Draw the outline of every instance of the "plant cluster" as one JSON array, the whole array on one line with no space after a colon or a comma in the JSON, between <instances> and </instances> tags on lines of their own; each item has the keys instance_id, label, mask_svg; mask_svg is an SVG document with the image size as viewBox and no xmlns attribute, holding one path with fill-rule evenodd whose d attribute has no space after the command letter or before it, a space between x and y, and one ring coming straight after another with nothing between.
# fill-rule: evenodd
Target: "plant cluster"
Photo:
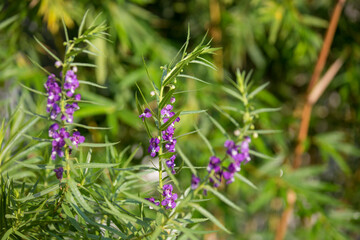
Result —
<instances>
[{"instance_id":1,"label":"plant cluster","mask_svg":"<svg viewBox=\"0 0 360 240\"><path fill-rule=\"evenodd\" d=\"M138 87L142 102L135 95L138 112L149 138L148 151L152 167L130 163L139 148L125 160L125 150L118 154L114 143L85 143L85 138L77 128L104 130L103 128L83 125L75 122L76 113L82 103L87 103L76 90L83 84L101 87L100 85L77 79L78 66L92 67L91 64L73 62L79 53L92 53L85 48L91 44L90 40L105 36L105 24L93 24L82 33L86 16L85 14L76 39L69 40L65 24L66 50L63 62L38 41L42 48L56 60L55 66L61 69L59 77L42 68L49 76L44 86L46 94L23 85L27 90L46 97L46 111L50 116L25 111L34 117L28 125L15 134L15 138L19 138L34 124L41 118L49 123L48 138L28 137L41 143L32 144L23 152L7 154L14 142L9 141L1 151L1 166L7 165L9 169L1 168L6 171L14 167L23 167L47 172L47 177L39 183L23 182L20 193L16 189L19 183L9 179L1 178L1 220L0 231L3 235L2 239L34 239L43 237L73 239L118 239L163 239L188 238L195 239L197 235L212 232L197 230L199 223L210 220L224 231L231 233L217 218L198 203L205 200L209 191L235 210L241 210L237 205L216 189L223 183L229 184L234 181L242 165L250 161L249 143L250 145L249 128L253 128L249 100L267 85L261 86L248 95L248 83L250 75L238 72L237 83L233 83L238 93L226 87L227 91L236 96L245 104L243 127L237 124L235 140L231 139L224 129L214 118L207 114L212 123L223 133L226 138L224 145L225 156L220 160L209 142L200 129L178 136L175 130L181 125L180 116L206 113L204 110L185 111L177 110L175 94L181 96L181 92L176 92L178 78L187 78L205 82L194 76L182 74L186 66L193 63L214 69L214 65L203 57L217 50L203 40L192 52L187 52L189 38L175 58L176 63L163 67L163 73L159 86L149 79L153 91L149 94L156 99L154 103L149 103L140 87ZM181 138L197 132L212 152L208 166L194 166L179 145ZM92 162L92 151L93 147L107 147L107 162ZM187 184L186 189L182 189L176 176L188 169L192 172L192 179ZM158 172L158 180L148 182L141 176L152 171ZM38 151L36 155L37 161L21 160L28 153L33 153L34 148ZM46 155L41 155L51 143L51 151L47 162ZM195 210L206 218L194 218ZM87 147L91 147L85 159L83 149ZM4 136L7 128L3 121L2 136ZM199 169L206 169L207 174L203 176ZM145 195L140 192L144 189L149 189ZM245 178L239 178L251 185ZM231 121L235 121L231 116L227 115ZM178 155L182 160L181 164L175 164L180 161ZM153 192L157 189L158 197ZM156 159L159 164L153 164ZM149 197L150 191L154 194Z\"/></svg>"}]
</instances>

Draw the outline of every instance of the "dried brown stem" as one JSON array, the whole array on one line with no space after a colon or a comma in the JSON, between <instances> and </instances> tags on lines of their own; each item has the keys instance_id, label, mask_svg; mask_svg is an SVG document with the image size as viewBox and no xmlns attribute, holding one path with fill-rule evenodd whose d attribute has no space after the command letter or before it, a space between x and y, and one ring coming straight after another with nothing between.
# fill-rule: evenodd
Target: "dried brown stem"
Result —
<instances>
[{"instance_id":1,"label":"dried brown stem","mask_svg":"<svg viewBox=\"0 0 360 240\"><path fill-rule=\"evenodd\" d=\"M339 18L344 4L345 0L338 0L338 2L333 13L325 38L324 43L322 48L317 62L308 88L308 96L316 84L325 65L326 61L333 39L338 23ZM301 166L302 156L304 150L303 146L304 142L307 137L310 118L312 110L312 105L307 100L303 109L301 121L298 138L297 145L295 149L295 155L293 163L293 166L295 169ZM307 96L306 100L309 98Z\"/></svg>"}]
</instances>

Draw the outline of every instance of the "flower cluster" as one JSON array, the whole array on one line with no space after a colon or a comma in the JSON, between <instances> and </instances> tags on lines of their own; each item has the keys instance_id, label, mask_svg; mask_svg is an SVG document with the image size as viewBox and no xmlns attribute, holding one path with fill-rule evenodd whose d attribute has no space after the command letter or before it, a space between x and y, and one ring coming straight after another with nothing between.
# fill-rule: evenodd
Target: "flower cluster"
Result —
<instances>
[{"instance_id":1,"label":"flower cluster","mask_svg":"<svg viewBox=\"0 0 360 240\"><path fill-rule=\"evenodd\" d=\"M63 167L59 167L59 168L53 170L55 173L57 179L61 181L63 177L63 173L64 171Z\"/></svg>"},{"instance_id":2,"label":"flower cluster","mask_svg":"<svg viewBox=\"0 0 360 240\"><path fill-rule=\"evenodd\" d=\"M145 108L144 112L138 116L140 117L138 118L142 118L142 120L143 122L145 118L148 118L152 117L152 114L149 108Z\"/></svg>"},{"instance_id":3,"label":"flower cluster","mask_svg":"<svg viewBox=\"0 0 360 240\"><path fill-rule=\"evenodd\" d=\"M54 120L58 115L61 111L61 109L58 104L58 102L61 98L61 88L57 82L56 83L56 78L54 74L50 74L47 81L44 86L48 94L47 104L46 111L50 114L50 118Z\"/></svg>"},{"instance_id":4,"label":"flower cluster","mask_svg":"<svg viewBox=\"0 0 360 240\"><path fill-rule=\"evenodd\" d=\"M72 123L73 121L73 115L76 110L80 109L77 103L77 102L73 102L73 103L65 105L65 113L62 114L61 119L63 121L67 121L65 122ZM74 99L75 101L79 101L81 100L81 96L80 94L76 94L74 97Z\"/></svg>"},{"instance_id":5,"label":"flower cluster","mask_svg":"<svg viewBox=\"0 0 360 240\"><path fill-rule=\"evenodd\" d=\"M210 174L213 170L214 173L212 178L211 176L209 179L212 184L213 182L214 187L218 187L220 185L221 181L221 179L223 172L221 168L221 160L215 156L211 156L210 159L210 161L207 168L207 170Z\"/></svg>"},{"instance_id":6,"label":"flower cluster","mask_svg":"<svg viewBox=\"0 0 360 240\"><path fill-rule=\"evenodd\" d=\"M160 202L159 201L155 201L154 197L150 197L152 198L144 198L147 200L151 202L157 206L159 206ZM151 206L148 208L153 209Z\"/></svg>"},{"instance_id":7,"label":"flower cluster","mask_svg":"<svg viewBox=\"0 0 360 240\"><path fill-rule=\"evenodd\" d=\"M176 207L176 201L178 196L177 195L177 194L172 192L173 190L173 186L170 184L163 186L163 192L162 194L164 198L161 202L161 205L165 207L167 209ZM160 202L155 200L154 197L150 197L152 198L144 198L147 200L153 203L157 206L159 206L160 204ZM150 208L151 210L151 207Z\"/></svg>"},{"instance_id":8,"label":"flower cluster","mask_svg":"<svg viewBox=\"0 0 360 240\"><path fill-rule=\"evenodd\" d=\"M177 117L167 128L166 130L162 131L162 137L164 142L166 142L165 144L165 148L170 152L175 152L175 146L177 142L177 140L173 138L175 129L175 122L179 122L181 118ZM172 112L173 107L171 104L175 103L175 99L173 96L170 100L170 104L166 105L161 111L161 116L164 124L165 123L170 120L169 119L175 115L175 112ZM171 170L173 174L177 173L174 171L176 155L171 156L166 162L166 164Z\"/></svg>"},{"instance_id":9,"label":"flower cluster","mask_svg":"<svg viewBox=\"0 0 360 240\"><path fill-rule=\"evenodd\" d=\"M69 70L66 72L64 88L65 90L69 90L66 93L66 94L68 97L72 97L75 92L75 89L79 87L79 82L77 78L77 76L73 70Z\"/></svg>"},{"instance_id":10,"label":"flower cluster","mask_svg":"<svg viewBox=\"0 0 360 240\"><path fill-rule=\"evenodd\" d=\"M160 142L159 138L151 138L149 142L150 142L150 146L148 147L148 151L152 157L155 157L157 152L159 152L160 148L159 144Z\"/></svg>"},{"instance_id":11,"label":"flower cluster","mask_svg":"<svg viewBox=\"0 0 360 240\"><path fill-rule=\"evenodd\" d=\"M73 115L75 111L79 109L78 103L76 102L64 104L64 102L68 101L65 96L74 98L69 100L81 101L81 95L79 94L74 95L75 93L75 89L79 87L79 82L75 73L76 69L66 71L65 82L62 89L60 85L56 80L56 78L54 74L49 75L48 79L45 85L45 89L47 90L48 96L47 106L46 110L50 113L50 118L55 121L60 113L62 114L60 118L63 122L72 123L73 121ZM49 131L49 137L53 138L52 143L52 148L51 157L54 161L57 156L64 157L64 153L65 139L69 138L73 145L77 147L79 143L83 143L85 139L78 131L74 132L72 137L65 127L60 128L59 123L55 123L50 126ZM67 90L66 95L61 95L62 90ZM61 106L65 109L61 109L60 105Z\"/></svg>"},{"instance_id":12,"label":"flower cluster","mask_svg":"<svg viewBox=\"0 0 360 240\"><path fill-rule=\"evenodd\" d=\"M196 177L194 174L192 175L191 188L194 190L199 187L200 181L201 181L199 177Z\"/></svg>"},{"instance_id":13,"label":"flower cluster","mask_svg":"<svg viewBox=\"0 0 360 240\"><path fill-rule=\"evenodd\" d=\"M224 147L227 148L226 154L231 157L231 162L227 168L221 168L221 160L215 156L210 157L210 161L207 169L209 173L214 172L213 177L210 177L210 182L213 183L214 187L218 187L221 182L222 176L226 180L226 184L229 184L233 182L235 173L240 171L241 167L241 163L245 164L250 161L249 148L249 144L251 141L250 137L245 137L243 141L237 146L234 141L228 140L225 142Z\"/></svg>"},{"instance_id":14,"label":"flower cluster","mask_svg":"<svg viewBox=\"0 0 360 240\"><path fill-rule=\"evenodd\" d=\"M177 207L176 206L176 202L177 198L178 197L176 193L172 193L173 189L172 185L170 184L168 185L164 185L163 188L163 192L164 200L162 200L161 205L166 207L166 209L173 208Z\"/></svg>"},{"instance_id":15,"label":"flower cluster","mask_svg":"<svg viewBox=\"0 0 360 240\"><path fill-rule=\"evenodd\" d=\"M66 130L65 128L61 128L59 131L59 125L56 123L55 123L51 125L49 129L49 137L53 137L52 146L51 158L54 160L56 159L56 155L58 155L60 157L64 157L64 153L63 148L65 145L65 139L70 137L70 135Z\"/></svg>"}]
</instances>

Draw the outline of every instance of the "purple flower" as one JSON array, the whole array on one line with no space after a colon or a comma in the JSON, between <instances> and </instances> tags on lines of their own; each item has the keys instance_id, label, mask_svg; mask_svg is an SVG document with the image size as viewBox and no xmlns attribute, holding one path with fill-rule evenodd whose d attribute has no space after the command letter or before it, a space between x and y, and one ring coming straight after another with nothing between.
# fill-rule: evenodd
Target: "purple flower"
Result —
<instances>
[{"instance_id":1,"label":"purple flower","mask_svg":"<svg viewBox=\"0 0 360 240\"><path fill-rule=\"evenodd\" d=\"M66 94L68 97L72 97L75 92L75 89L79 87L79 83L76 75L74 71L72 70L68 70L66 73L64 87L64 89L69 90Z\"/></svg>"},{"instance_id":2,"label":"purple flower","mask_svg":"<svg viewBox=\"0 0 360 240\"><path fill-rule=\"evenodd\" d=\"M81 94L76 94L74 97L74 98L76 101L80 101L81 99Z\"/></svg>"},{"instance_id":3,"label":"purple flower","mask_svg":"<svg viewBox=\"0 0 360 240\"><path fill-rule=\"evenodd\" d=\"M56 123L52 124L49 128L49 132L48 133L49 137L53 137L54 133L59 129L59 125Z\"/></svg>"},{"instance_id":4,"label":"purple flower","mask_svg":"<svg viewBox=\"0 0 360 240\"><path fill-rule=\"evenodd\" d=\"M50 118L53 120L55 120L60 112L61 112L61 108L57 105L59 104L54 103L52 107L53 107L53 108L50 113Z\"/></svg>"},{"instance_id":5,"label":"purple flower","mask_svg":"<svg viewBox=\"0 0 360 240\"><path fill-rule=\"evenodd\" d=\"M75 145L77 148L78 146L78 144L83 143L85 141L85 137L80 135L80 132L77 131L73 133L72 137L70 137L70 140L74 146ZM70 146L69 146L70 148L72 147Z\"/></svg>"},{"instance_id":6,"label":"purple flower","mask_svg":"<svg viewBox=\"0 0 360 240\"><path fill-rule=\"evenodd\" d=\"M207 169L207 171L210 173L213 169L215 172L215 173L220 171L221 170L220 167L221 162L220 159L215 156L211 156L210 159Z\"/></svg>"},{"instance_id":7,"label":"purple flower","mask_svg":"<svg viewBox=\"0 0 360 240\"><path fill-rule=\"evenodd\" d=\"M56 103L62 98L60 96L61 92L61 88L57 82L54 74L50 74L48 77L48 79L44 86L48 94L47 104L46 111L52 113L51 116L54 120L57 116L57 114L61 111L58 111L59 107ZM56 107L55 111L51 110L55 107Z\"/></svg>"},{"instance_id":8,"label":"purple flower","mask_svg":"<svg viewBox=\"0 0 360 240\"><path fill-rule=\"evenodd\" d=\"M66 130L65 128L62 128L58 131L51 131L52 137L54 139L52 142L52 151L51 156L52 160L55 160L57 155L60 157L64 157L63 146L64 148L65 142L65 138L69 138L70 136L70 135ZM50 127L54 127L50 129L52 129L56 128L56 125L54 124ZM50 130L49 131L50 133Z\"/></svg>"},{"instance_id":9,"label":"purple flower","mask_svg":"<svg viewBox=\"0 0 360 240\"><path fill-rule=\"evenodd\" d=\"M213 182L214 187L218 187L221 182L222 173L221 166L221 160L215 156L211 156L210 159L207 169L210 174L213 170L214 172L214 173L213 177L210 177L209 179L212 184Z\"/></svg>"},{"instance_id":10,"label":"purple flower","mask_svg":"<svg viewBox=\"0 0 360 240\"><path fill-rule=\"evenodd\" d=\"M172 174L175 174L176 172L174 169L174 168L176 165L174 162L176 158L176 155L172 155L174 156L171 156L169 160L166 161L166 165L171 169Z\"/></svg>"},{"instance_id":11,"label":"purple flower","mask_svg":"<svg viewBox=\"0 0 360 240\"><path fill-rule=\"evenodd\" d=\"M235 173L240 171L240 162L239 164L235 163L231 163L228 167L227 172L226 169L223 173L223 178L227 180L226 184L229 184L233 182L234 181L234 177Z\"/></svg>"},{"instance_id":12,"label":"purple flower","mask_svg":"<svg viewBox=\"0 0 360 240\"><path fill-rule=\"evenodd\" d=\"M228 141L225 141L224 147L228 148L227 149L226 153L227 151L227 155L228 154L233 157L234 156L238 154L238 147L235 143L235 142L231 140L226 140Z\"/></svg>"},{"instance_id":13,"label":"purple flower","mask_svg":"<svg viewBox=\"0 0 360 240\"><path fill-rule=\"evenodd\" d=\"M173 194L169 197L164 199L161 203L163 206L166 206L166 209L173 208L177 207L176 206L176 204L175 200L177 200L177 196L178 197L176 193Z\"/></svg>"},{"instance_id":14,"label":"purple flower","mask_svg":"<svg viewBox=\"0 0 360 240\"><path fill-rule=\"evenodd\" d=\"M170 152L175 152L175 146L177 141L178 140L174 139L165 144L165 148Z\"/></svg>"},{"instance_id":15,"label":"purple flower","mask_svg":"<svg viewBox=\"0 0 360 240\"><path fill-rule=\"evenodd\" d=\"M165 197L170 197L172 193L173 189L172 185L170 184L166 185L164 185L163 188L163 194L161 194Z\"/></svg>"},{"instance_id":16,"label":"purple flower","mask_svg":"<svg viewBox=\"0 0 360 240\"><path fill-rule=\"evenodd\" d=\"M157 138L151 138L150 143L150 147L149 145L148 151L152 157L155 157L157 152L159 152L160 148L159 144L160 142L161 141Z\"/></svg>"},{"instance_id":17,"label":"purple flower","mask_svg":"<svg viewBox=\"0 0 360 240\"><path fill-rule=\"evenodd\" d=\"M59 167L59 168L53 170L55 173L57 179L61 181L63 177L63 173L64 171L63 167Z\"/></svg>"},{"instance_id":18,"label":"purple flower","mask_svg":"<svg viewBox=\"0 0 360 240\"><path fill-rule=\"evenodd\" d=\"M62 65L61 61L56 61L55 64L54 64L56 68L60 68Z\"/></svg>"},{"instance_id":19,"label":"purple flower","mask_svg":"<svg viewBox=\"0 0 360 240\"><path fill-rule=\"evenodd\" d=\"M147 200L151 202L157 206L159 206L160 202L156 201L156 203L154 197L150 197L152 198L144 198ZM150 206L149 207L150 209L154 209Z\"/></svg>"},{"instance_id":20,"label":"purple flower","mask_svg":"<svg viewBox=\"0 0 360 240\"><path fill-rule=\"evenodd\" d=\"M60 157L64 157L64 153L62 149L63 148L58 145L56 145L54 146L53 144L51 156L52 160L55 160L56 159L56 155L58 155ZM54 144L54 141L53 142Z\"/></svg>"},{"instance_id":21,"label":"purple flower","mask_svg":"<svg viewBox=\"0 0 360 240\"><path fill-rule=\"evenodd\" d=\"M161 111L162 118L163 117L167 117L167 118L171 117L171 111L173 108L173 106L169 104L168 105L164 107Z\"/></svg>"},{"instance_id":22,"label":"purple flower","mask_svg":"<svg viewBox=\"0 0 360 240\"><path fill-rule=\"evenodd\" d=\"M163 188L163 194L161 194L165 197L161 203L161 205L166 206L166 209L173 208L177 207L176 206L176 204L175 200L177 200L177 196L178 197L176 193L172 193L173 189L172 185L170 184L168 185L164 185Z\"/></svg>"},{"instance_id":23,"label":"purple flower","mask_svg":"<svg viewBox=\"0 0 360 240\"><path fill-rule=\"evenodd\" d=\"M143 122L145 118L149 118L152 117L152 113L151 113L150 109L146 108L145 109L143 113L139 115L139 118L143 118L142 119Z\"/></svg>"},{"instance_id":24,"label":"purple flower","mask_svg":"<svg viewBox=\"0 0 360 240\"><path fill-rule=\"evenodd\" d=\"M171 97L170 102L171 104L175 103L176 100L175 97Z\"/></svg>"},{"instance_id":25,"label":"purple flower","mask_svg":"<svg viewBox=\"0 0 360 240\"><path fill-rule=\"evenodd\" d=\"M194 191L197 187L198 188L200 182L200 178L195 176L196 175L192 175L191 187Z\"/></svg>"}]
</instances>

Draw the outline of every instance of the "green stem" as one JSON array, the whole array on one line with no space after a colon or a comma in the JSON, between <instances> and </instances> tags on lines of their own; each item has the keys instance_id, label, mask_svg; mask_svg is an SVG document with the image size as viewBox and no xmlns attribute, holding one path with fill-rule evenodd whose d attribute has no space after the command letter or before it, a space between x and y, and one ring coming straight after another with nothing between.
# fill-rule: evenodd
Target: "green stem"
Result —
<instances>
[{"instance_id":1,"label":"green stem","mask_svg":"<svg viewBox=\"0 0 360 240\"><path fill-rule=\"evenodd\" d=\"M160 149L158 153L159 159L159 185L160 189L163 189L162 168L162 160L160 156L161 155L163 151L163 147L161 143L160 144ZM158 109L158 121L159 119L158 126L158 130L159 130L158 134L160 138L160 142L162 138L162 133L160 129L161 125L161 109ZM158 106L162 100L163 96L163 90L165 89L161 86L159 97ZM161 194L161 200L163 200L163 196Z\"/></svg>"}]
</instances>

